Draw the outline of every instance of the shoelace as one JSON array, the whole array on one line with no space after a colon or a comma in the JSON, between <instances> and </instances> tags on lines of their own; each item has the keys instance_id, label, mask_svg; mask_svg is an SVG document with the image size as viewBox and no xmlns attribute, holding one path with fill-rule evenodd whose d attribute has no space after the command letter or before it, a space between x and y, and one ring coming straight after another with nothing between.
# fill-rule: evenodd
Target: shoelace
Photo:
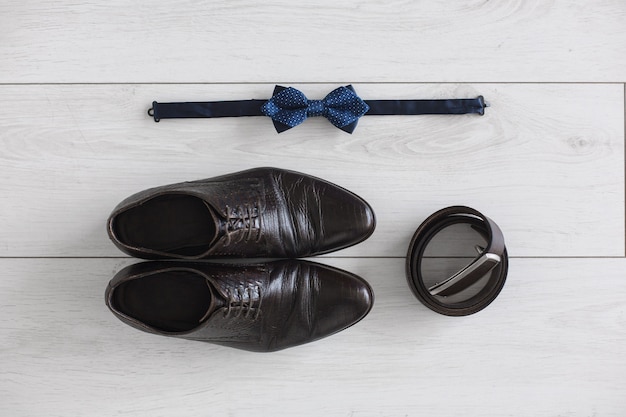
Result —
<instances>
[{"instance_id":1,"label":"shoelace","mask_svg":"<svg viewBox=\"0 0 626 417\"><path fill-rule=\"evenodd\" d=\"M234 209L227 205L226 208L227 213L226 230L226 240L225 245L231 244L232 236L237 230L245 229L245 233L241 234L237 242L250 240L254 231L256 230L257 234L255 242L259 242L261 235L261 222L260 209L259 211L260 203L255 205L242 205L238 206Z\"/></svg>"},{"instance_id":2,"label":"shoelace","mask_svg":"<svg viewBox=\"0 0 626 417\"><path fill-rule=\"evenodd\" d=\"M234 292L230 289L226 289L227 299L227 309L224 315L225 318L229 317L234 309L237 309L237 313L234 318L240 317L245 310L244 318L248 319L254 310L255 313L252 319L256 320L259 316L261 310L262 296L260 286L249 287L242 288L237 288ZM253 289L256 289L258 297L255 307L253 299ZM245 296L247 291L247 302Z\"/></svg>"}]
</instances>

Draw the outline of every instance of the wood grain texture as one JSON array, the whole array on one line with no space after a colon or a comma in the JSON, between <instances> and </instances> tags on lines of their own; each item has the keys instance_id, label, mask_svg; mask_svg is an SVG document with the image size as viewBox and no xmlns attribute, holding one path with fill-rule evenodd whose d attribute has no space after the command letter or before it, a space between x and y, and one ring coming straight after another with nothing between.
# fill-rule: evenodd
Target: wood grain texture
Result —
<instances>
[{"instance_id":1,"label":"wood grain texture","mask_svg":"<svg viewBox=\"0 0 626 417\"><path fill-rule=\"evenodd\" d=\"M194 416L204 415L257 416L452 416L621 416L626 408L626 359L622 353L626 340L624 259L512 259L507 285L497 300L483 312L464 318L444 317L424 308L411 294L405 280L403 259L326 259L321 261L360 275L372 284L376 297L375 307L363 321L349 329L317 342L271 354L256 354L203 343L160 337L140 332L118 321L105 307L102 294L110 277L130 261L109 259L0 260L4 278L0 282L0 394L4 414L14 416Z\"/></svg>"},{"instance_id":2,"label":"wood grain texture","mask_svg":"<svg viewBox=\"0 0 626 417\"><path fill-rule=\"evenodd\" d=\"M378 218L377 230L368 241L339 253L343 256L405 256L412 233L427 216L439 209L456 203L474 207L496 221L504 231L511 256L624 256L624 101L622 85L572 84L500 84L458 85L405 84L395 85L361 84L354 86L363 98L417 98L474 97L482 93L492 104L485 116L364 116L353 136L343 133L320 118L308 120L301 126L278 136L266 117L152 121L145 113L152 101L267 98L273 86L265 84L242 85L144 85L0 86L0 164L3 176L0 186L0 256L121 256L105 235L105 222L112 208L126 196L152 186L210 177L259 166L275 166L319 176L359 194L371 204ZM311 97L322 96L334 85L297 85Z\"/></svg>"},{"instance_id":3,"label":"wood grain texture","mask_svg":"<svg viewBox=\"0 0 626 417\"><path fill-rule=\"evenodd\" d=\"M626 4L623 0L377 1L183 1L168 3L137 1L3 0L0 4L0 269L0 414L13 417L50 416L305 416L623 417L626 410L626 334L624 269L626 245L624 161L626 80ZM122 256L108 240L103 226L112 208L127 195L153 186L220 175L257 166L275 166L319 176L358 193L374 207L378 222L376 233L364 243L317 260L362 275L375 288L374 310L358 325L319 342L267 355L145 334L123 324L106 309L102 295L110 277L133 261ZM404 277L404 257L413 231L432 212L455 203L472 206L495 220L504 231L511 260L508 281L498 300L481 313L465 318L446 318L426 309L412 296ZM493 105L484 116L363 117L354 135L346 135L318 118L278 136L267 118L151 121L145 113L151 102L268 98L275 83L294 86L316 99L339 85L352 83L364 99L484 97ZM446 254L466 256L461 238L455 246L443 241ZM431 262L426 267L452 269L453 265Z\"/></svg>"},{"instance_id":4,"label":"wood grain texture","mask_svg":"<svg viewBox=\"0 0 626 417\"><path fill-rule=\"evenodd\" d=\"M604 0L591 3L585 0L417 1L347 1L317 0L297 4L289 0L255 1L182 1L175 4L150 1L44 1L4 0L0 6L0 83L119 82L477 82L539 82L622 82L626 80L626 57L622 52L626 43L626 3L621 0Z\"/></svg>"}]
</instances>

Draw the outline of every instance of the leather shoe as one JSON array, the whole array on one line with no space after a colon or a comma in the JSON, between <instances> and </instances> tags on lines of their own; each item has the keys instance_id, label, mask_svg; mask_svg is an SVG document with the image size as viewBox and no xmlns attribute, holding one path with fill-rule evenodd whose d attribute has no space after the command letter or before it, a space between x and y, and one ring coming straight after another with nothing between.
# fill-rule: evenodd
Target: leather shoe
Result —
<instances>
[{"instance_id":1,"label":"leather shoe","mask_svg":"<svg viewBox=\"0 0 626 417\"><path fill-rule=\"evenodd\" d=\"M197 262L165 261L144 262L124 268L109 283L105 296L106 304L119 319L133 327L151 333L213 343L251 351L269 352L307 343L346 329L366 316L373 304L373 292L367 282L354 274L321 264L296 260L283 260L262 264L240 265L227 265Z\"/></svg>"},{"instance_id":2,"label":"leather shoe","mask_svg":"<svg viewBox=\"0 0 626 417\"><path fill-rule=\"evenodd\" d=\"M197 259L226 257L287 258L317 255L348 247L363 241L374 232L375 218L372 208L360 197L334 184L305 174L274 168L258 168L213 178L158 187L138 193L121 202L113 211L106 226L111 240L123 251L133 256L148 259L176 258L181 259Z\"/></svg>"}]
</instances>

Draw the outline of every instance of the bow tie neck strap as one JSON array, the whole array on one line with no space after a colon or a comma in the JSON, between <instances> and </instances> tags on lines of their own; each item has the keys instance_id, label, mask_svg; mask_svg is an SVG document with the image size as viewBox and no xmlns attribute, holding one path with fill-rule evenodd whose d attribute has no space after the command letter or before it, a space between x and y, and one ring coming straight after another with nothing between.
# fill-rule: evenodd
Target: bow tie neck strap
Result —
<instances>
[{"instance_id":1,"label":"bow tie neck strap","mask_svg":"<svg viewBox=\"0 0 626 417\"><path fill-rule=\"evenodd\" d=\"M157 123L162 119L189 118L213 118L230 117L253 116L262 116L261 107L267 100L260 100L255 99L251 100L223 101L199 102L178 102L160 103L153 101L151 109L147 112Z\"/></svg>"},{"instance_id":2,"label":"bow tie neck strap","mask_svg":"<svg viewBox=\"0 0 626 417\"><path fill-rule=\"evenodd\" d=\"M482 95L472 99L451 99L429 100L365 100L370 109L365 115L407 115L448 114L452 115L467 114L474 114L483 115L487 106Z\"/></svg>"}]
</instances>

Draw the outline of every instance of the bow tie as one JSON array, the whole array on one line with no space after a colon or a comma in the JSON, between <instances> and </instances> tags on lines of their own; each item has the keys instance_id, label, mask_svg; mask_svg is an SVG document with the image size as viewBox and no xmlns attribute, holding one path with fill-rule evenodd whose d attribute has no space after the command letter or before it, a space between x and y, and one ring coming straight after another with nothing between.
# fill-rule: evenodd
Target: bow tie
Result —
<instances>
[{"instance_id":1,"label":"bow tie","mask_svg":"<svg viewBox=\"0 0 626 417\"><path fill-rule=\"evenodd\" d=\"M186 118L210 118L256 116L270 116L276 129L280 133L300 124L309 117L322 116L326 118L335 126L348 133L353 132L361 116L410 115L441 114L454 115L471 113L482 115L487 106L482 95L472 99L398 100L363 100L357 96L352 85L334 89L323 100L310 100L300 91L291 87L276 86L273 95L270 99L260 99L225 101L159 103L155 101L148 113L157 122L163 119Z\"/></svg>"},{"instance_id":2,"label":"bow tie","mask_svg":"<svg viewBox=\"0 0 626 417\"><path fill-rule=\"evenodd\" d=\"M309 117L324 116L332 125L351 134L355 128L359 118L369 110L369 106L360 98L356 94L352 86L339 87L332 91L321 100L310 100L300 91L292 87L285 88L277 86L272 97L261 106L261 112L273 120L276 130L280 133L300 124Z\"/></svg>"}]
</instances>

